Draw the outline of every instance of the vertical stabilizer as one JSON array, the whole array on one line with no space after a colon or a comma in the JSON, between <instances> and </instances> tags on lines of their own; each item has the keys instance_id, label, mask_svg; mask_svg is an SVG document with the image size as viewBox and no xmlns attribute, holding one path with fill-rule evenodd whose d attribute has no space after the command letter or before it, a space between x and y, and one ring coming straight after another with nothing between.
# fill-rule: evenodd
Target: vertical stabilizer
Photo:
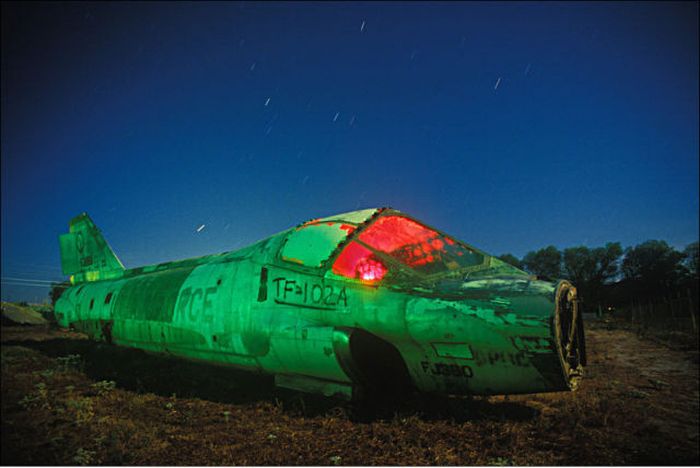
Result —
<instances>
[{"instance_id":1,"label":"vertical stabilizer","mask_svg":"<svg viewBox=\"0 0 700 468\"><path fill-rule=\"evenodd\" d=\"M69 233L59 236L62 268L64 274L71 275L71 282L93 281L121 276L124 270L123 266L103 237L100 231L87 214L83 213L69 221Z\"/></svg>"}]
</instances>

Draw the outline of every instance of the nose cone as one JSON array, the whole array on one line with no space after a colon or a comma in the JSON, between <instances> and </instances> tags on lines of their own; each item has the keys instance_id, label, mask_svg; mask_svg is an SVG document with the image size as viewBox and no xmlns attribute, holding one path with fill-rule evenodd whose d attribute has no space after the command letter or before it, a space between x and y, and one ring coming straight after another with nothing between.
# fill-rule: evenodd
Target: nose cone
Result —
<instances>
[{"instance_id":1,"label":"nose cone","mask_svg":"<svg viewBox=\"0 0 700 468\"><path fill-rule=\"evenodd\" d=\"M488 394L531 393L575 389L585 363L585 346L582 321L578 310L576 288L567 281L551 282L534 280L530 277L507 278L488 277L469 281L443 283L436 290L436 297L424 297L409 302L406 315L408 328L413 339L421 344L427 364L421 363L430 373L431 385L449 392ZM462 373L462 379L456 382L453 376L440 374L443 369L469 369ZM469 352L459 356L451 350L466 348Z\"/></svg>"}]
</instances>

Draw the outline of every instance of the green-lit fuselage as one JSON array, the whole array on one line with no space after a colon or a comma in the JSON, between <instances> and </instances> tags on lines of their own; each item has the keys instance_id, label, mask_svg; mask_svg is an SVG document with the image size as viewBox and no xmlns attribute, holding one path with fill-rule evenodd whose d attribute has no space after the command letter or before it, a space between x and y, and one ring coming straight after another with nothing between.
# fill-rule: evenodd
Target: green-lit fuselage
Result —
<instances>
[{"instance_id":1,"label":"green-lit fuselage","mask_svg":"<svg viewBox=\"0 0 700 468\"><path fill-rule=\"evenodd\" d=\"M393 366L403 367L416 390L446 394L508 394L566 390L571 388L573 372L565 361L558 326L556 296L571 286L564 282L556 284L525 277L506 279L483 277L449 290L367 285L280 260L278 252L289 230L235 252L123 271L120 278L76 284L64 293L54 308L60 325L84 331L92 338L130 347L274 374L279 385L317 393L350 395L369 380ZM400 361L386 354L385 349L397 349Z\"/></svg>"}]
</instances>

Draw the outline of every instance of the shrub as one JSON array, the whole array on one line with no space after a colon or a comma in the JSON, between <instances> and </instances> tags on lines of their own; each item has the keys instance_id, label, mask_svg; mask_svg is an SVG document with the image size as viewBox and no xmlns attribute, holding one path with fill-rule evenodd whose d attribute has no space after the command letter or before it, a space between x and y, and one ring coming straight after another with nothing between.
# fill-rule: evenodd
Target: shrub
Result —
<instances>
[{"instance_id":1,"label":"shrub","mask_svg":"<svg viewBox=\"0 0 700 468\"><path fill-rule=\"evenodd\" d=\"M99 396L103 396L107 394L112 391L116 387L116 383L113 381L103 380L91 385L92 388L96 390Z\"/></svg>"}]
</instances>

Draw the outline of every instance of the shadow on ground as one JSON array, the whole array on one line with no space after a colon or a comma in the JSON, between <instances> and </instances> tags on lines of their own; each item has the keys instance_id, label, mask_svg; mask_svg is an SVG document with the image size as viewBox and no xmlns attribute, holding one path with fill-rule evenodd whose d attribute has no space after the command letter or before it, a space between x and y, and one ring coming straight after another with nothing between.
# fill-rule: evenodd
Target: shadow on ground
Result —
<instances>
[{"instance_id":1,"label":"shadow on ground","mask_svg":"<svg viewBox=\"0 0 700 468\"><path fill-rule=\"evenodd\" d=\"M287 414L311 417L340 411L356 422L369 422L401 416L417 416L426 421L447 420L458 422L481 420L510 421L526 421L537 417L538 411L524 404L506 401L492 402L479 398L449 398L411 393L398 398L394 395L381 395L369 400L358 402L347 402L336 399L306 394L276 387L271 376L223 366L189 361L173 357L149 353L140 350L121 347L80 339L55 338L41 341L29 340L3 340L3 346L20 346L36 350L51 358L79 355L81 370L95 382L106 380L114 381L117 387L137 393L151 393L164 397L193 398L227 404L246 405L266 401L278 405Z\"/></svg>"}]
</instances>

